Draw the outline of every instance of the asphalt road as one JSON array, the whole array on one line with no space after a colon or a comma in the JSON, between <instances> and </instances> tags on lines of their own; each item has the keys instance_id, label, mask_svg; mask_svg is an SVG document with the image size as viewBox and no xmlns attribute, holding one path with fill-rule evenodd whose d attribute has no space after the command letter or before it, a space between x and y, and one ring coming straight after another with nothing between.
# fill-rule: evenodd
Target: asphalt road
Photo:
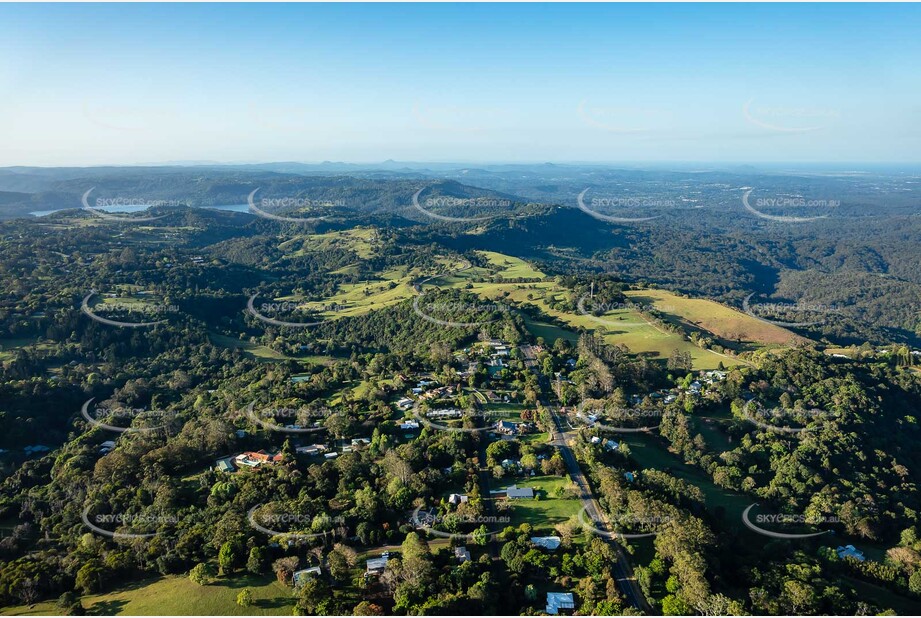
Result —
<instances>
[{"instance_id":1,"label":"asphalt road","mask_svg":"<svg viewBox=\"0 0 921 618\"><path fill-rule=\"evenodd\" d=\"M542 404L550 410L555 426L551 436L551 444L559 450L572 480L579 487L580 498L588 516L599 528L610 531L606 520L595 498L591 487L582 471L570 445L570 436L563 430L561 421L556 409L547 402L542 400ZM611 543L617 553L617 562L614 566L615 577L619 587L629 603L635 608L647 611L651 609L642 592L634 576L632 567L622 547L617 543ZM525 364L532 368L536 368L536 355L531 345L522 345L521 349Z\"/></svg>"}]
</instances>

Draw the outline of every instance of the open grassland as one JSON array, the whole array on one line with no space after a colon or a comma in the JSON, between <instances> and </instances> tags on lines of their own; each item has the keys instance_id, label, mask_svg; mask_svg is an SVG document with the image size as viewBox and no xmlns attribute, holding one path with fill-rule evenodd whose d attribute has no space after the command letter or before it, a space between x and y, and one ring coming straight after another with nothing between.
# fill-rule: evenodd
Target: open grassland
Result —
<instances>
[{"instance_id":1,"label":"open grassland","mask_svg":"<svg viewBox=\"0 0 921 618\"><path fill-rule=\"evenodd\" d=\"M628 309L618 309L600 316L584 315L577 312L564 312L550 307L548 300L565 293L552 279L531 283L473 283L471 291L491 300L503 299L511 303L534 305L544 314L558 319L572 329L573 338L578 328L602 332L607 343L627 345L631 352L659 359L667 358L675 349L690 353L696 369L716 369L721 362L725 366L738 365L739 361L696 346L679 334L660 330L647 322L638 312Z\"/></svg>"},{"instance_id":2,"label":"open grassland","mask_svg":"<svg viewBox=\"0 0 921 618\"><path fill-rule=\"evenodd\" d=\"M765 346L782 345L807 341L806 339L782 327L768 323L714 301L704 299L683 297L666 290L656 289L627 291L625 295L638 305L650 306L668 315L669 321L709 332L727 344L747 349Z\"/></svg>"},{"instance_id":3,"label":"open grassland","mask_svg":"<svg viewBox=\"0 0 921 618\"><path fill-rule=\"evenodd\" d=\"M109 593L83 596L82 603L89 615L133 615L144 616L167 615L292 615L295 600L291 589L279 583L274 578L245 575L231 578L221 578L206 586L199 586L186 577L171 576L142 581ZM52 602L44 602L31 606L9 607L2 610L2 615L61 615L63 611ZM236 596L244 588L248 588L253 592L254 605L245 608L236 604Z\"/></svg>"},{"instance_id":4,"label":"open grassland","mask_svg":"<svg viewBox=\"0 0 921 618\"><path fill-rule=\"evenodd\" d=\"M345 250L353 252L361 259L365 260L373 257L378 254L379 238L378 231L372 228L357 227L348 230L332 231L316 235L303 235L297 236L280 244L278 249L293 257L336 250Z\"/></svg>"},{"instance_id":5,"label":"open grassland","mask_svg":"<svg viewBox=\"0 0 921 618\"><path fill-rule=\"evenodd\" d=\"M381 273L376 278L356 283L344 283L339 285L335 294L320 301L305 301L294 295L276 298L276 301L298 302L302 308L317 311L324 319L332 319L358 316L399 303L414 296L412 283L420 273L401 266ZM335 305L334 310L328 307Z\"/></svg>"},{"instance_id":6,"label":"open grassland","mask_svg":"<svg viewBox=\"0 0 921 618\"><path fill-rule=\"evenodd\" d=\"M491 266L500 268L497 276L507 279L518 278L538 278L542 279L547 276L540 271L534 268L528 263L520 258L514 257L491 251L477 251L477 253L487 259Z\"/></svg>"}]
</instances>

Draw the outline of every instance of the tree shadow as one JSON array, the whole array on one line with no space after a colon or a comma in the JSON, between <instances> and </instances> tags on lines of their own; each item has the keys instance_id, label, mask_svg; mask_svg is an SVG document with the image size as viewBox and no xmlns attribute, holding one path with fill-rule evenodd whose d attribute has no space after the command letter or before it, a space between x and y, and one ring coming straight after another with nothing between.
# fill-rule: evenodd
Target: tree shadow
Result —
<instances>
[{"instance_id":1,"label":"tree shadow","mask_svg":"<svg viewBox=\"0 0 921 618\"><path fill-rule=\"evenodd\" d=\"M87 615L112 616L118 614L122 611L127 604L127 600L119 599L117 600L109 600L96 602L87 609Z\"/></svg>"}]
</instances>

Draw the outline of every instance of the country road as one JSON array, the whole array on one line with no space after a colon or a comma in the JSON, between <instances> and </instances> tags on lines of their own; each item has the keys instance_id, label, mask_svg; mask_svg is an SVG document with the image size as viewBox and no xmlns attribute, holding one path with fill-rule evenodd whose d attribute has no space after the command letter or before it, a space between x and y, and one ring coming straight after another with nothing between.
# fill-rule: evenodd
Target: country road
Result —
<instances>
[{"instance_id":1,"label":"country road","mask_svg":"<svg viewBox=\"0 0 921 618\"><path fill-rule=\"evenodd\" d=\"M587 514L601 529L608 530L608 526L590 485L582 471L570 445L571 436L564 431L556 408L545 401L540 402L550 410L554 425L551 437L551 444L559 450L568 470L570 477L579 489L580 498ZM617 562L614 566L615 577L620 588L627 600L634 608L646 611L651 610L634 576L632 567L622 547L617 543L611 543L617 553ZM520 348L526 365L535 370L537 359L532 346L523 344Z\"/></svg>"}]
</instances>

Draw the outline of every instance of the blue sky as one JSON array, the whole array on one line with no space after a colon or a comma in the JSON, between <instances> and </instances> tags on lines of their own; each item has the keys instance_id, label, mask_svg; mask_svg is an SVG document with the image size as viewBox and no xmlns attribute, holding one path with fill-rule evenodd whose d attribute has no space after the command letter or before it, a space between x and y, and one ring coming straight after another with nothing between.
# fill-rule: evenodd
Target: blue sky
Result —
<instances>
[{"instance_id":1,"label":"blue sky","mask_svg":"<svg viewBox=\"0 0 921 618\"><path fill-rule=\"evenodd\" d=\"M544 4L404 5L111 5L5 5L0 5L0 165L83 165L183 161L334 161L583 162L921 162L921 7L910 5L724 5L548 5Z\"/></svg>"}]
</instances>

